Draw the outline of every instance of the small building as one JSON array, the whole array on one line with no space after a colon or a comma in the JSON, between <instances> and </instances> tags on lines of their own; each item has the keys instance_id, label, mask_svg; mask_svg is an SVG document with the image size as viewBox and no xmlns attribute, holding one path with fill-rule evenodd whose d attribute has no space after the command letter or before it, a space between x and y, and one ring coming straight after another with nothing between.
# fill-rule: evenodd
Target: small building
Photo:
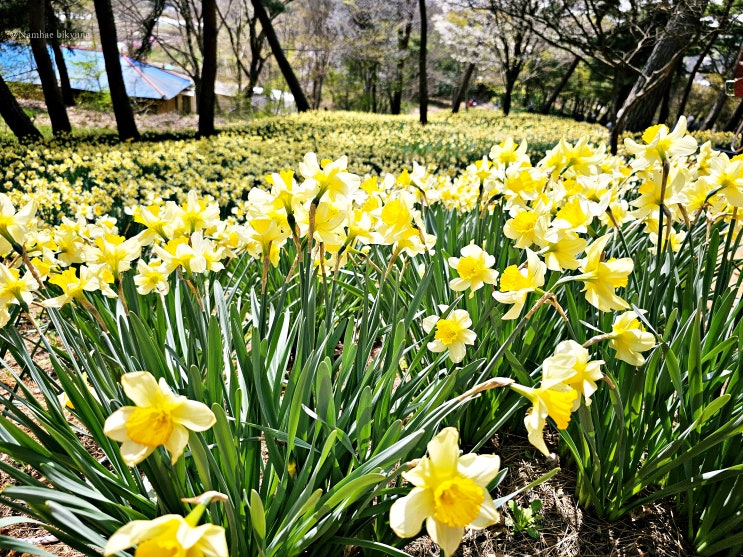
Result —
<instances>
[{"instance_id":1,"label":"small building","mask_svg":"<svg viewBox=\"0 0 743 557\"><path fill-rule=\"evenodd\" d=\"M143 106L156 113L175 111L182 112L193 112L193 81L176 73L141 62L120 54L121 67L127 94L135 103ZM108 81L102 52L78 48L61 47L72 89L77 91L100 92L108 92ZM40 85L40 80L30 46L22 43L0 43L0 72L7 83L26 83ZM59 76L51 47L48 47L55 70Z\"/></svg>"}]
</instances>

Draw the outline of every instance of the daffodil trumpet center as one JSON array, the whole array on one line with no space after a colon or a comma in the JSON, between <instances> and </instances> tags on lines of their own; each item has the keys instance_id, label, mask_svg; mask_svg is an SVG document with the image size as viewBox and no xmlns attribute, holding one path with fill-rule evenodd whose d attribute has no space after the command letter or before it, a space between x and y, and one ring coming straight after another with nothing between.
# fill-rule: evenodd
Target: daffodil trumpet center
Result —
<instances>
[{"instance_id":1,"label":"daffodil trumpet center","mask_svg":"<svg viewBox=\"0 0 743 557\"><path fill-rule=\"evenodd\" d=\"M474 521L480 513L481 506L484 501L483 488L477 485L472 479L459 475L441 482L434 490L434 519L451 527L463 527Z\"/></svg>"},{"instance_id":2,"label":"daffodil trumpet center","mask_svg":"<svg viewBox=\"0 0 743 557\"><path fill-rule=\"evenodd\" d=\"M175 538L171 539L154 538L141 542L138 546L133 557L186 557L186 550L179 544Z\"/></svg>"},{"instance_id":3,"label":"daffodil trumpet center","mask_svg":"<svg viewBox=\"0 0 743 557\"><path fill-rule=\"evenodd\" d=\"M126 432L130 439L136 443L150 447L156 447L165 444L170 437L172 433L174 426L171 415L164 408L154 407L136 407L133 411L126 424Z\"/></svg>"}]
</instances>

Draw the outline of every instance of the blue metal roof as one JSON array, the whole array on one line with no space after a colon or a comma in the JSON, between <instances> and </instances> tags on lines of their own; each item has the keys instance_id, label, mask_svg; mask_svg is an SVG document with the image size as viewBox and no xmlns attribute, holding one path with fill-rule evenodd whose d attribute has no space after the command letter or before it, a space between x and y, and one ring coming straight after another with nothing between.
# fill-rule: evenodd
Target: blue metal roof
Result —
<instances>
[{"instance_id":1,"label":"blue metal roof","mask_svg":"<svg viewBox=\"0 0 743 557\"><path fill-rule=\"evenodd\" d=\"M170 72L130 58L122 55L120 59L127 95L134 98L155 99L171 99L192 85L191 80ZM108 90L108 81L102 52L76 48L62 47L63 54L70 80L72 89L96 92ZM30 46L19 43L0 43L0 73L7 82L19 82L41 84ZM50 56L54 64L54 55L49 46Z\"/></svg>"}]
</instances>

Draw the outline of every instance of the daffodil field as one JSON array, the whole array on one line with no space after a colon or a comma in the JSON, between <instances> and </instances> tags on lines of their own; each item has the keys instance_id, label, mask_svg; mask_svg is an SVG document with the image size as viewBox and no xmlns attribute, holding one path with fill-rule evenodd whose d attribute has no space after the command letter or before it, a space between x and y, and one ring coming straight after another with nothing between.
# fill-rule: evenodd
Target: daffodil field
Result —
<instances>
[{"instance_id":1,"label":"daffodil field","mask_svg":"<svg viewBox=\"0 0 743 557\"><path fill-rule=\"evenodd\" d=\"M353 119L351 146L335 115L269 120L273 140L229 131L212 140L114 145L86 143L7 148L3 153L6 191L0 197L0 341L6 378L0 384L0 450L14 461L0 461L0 470L14 481L0 493L0 502L25 515L11 520L40 524L68 545L87 555L180 555L218 557L341 555L353 545L368 555L407 555L402 549L414 536L427 532L447 557L454 555L466 528L485 528L499 521L499 508L515 495L497 489L507 472L487 444L499 432L523 432L534 447L533 459L558 459L576 474L580 505L610 522L660 498L674 502L691 546L701 555L738 555L743 547L743 337L740 259L743 156L732 158L687 134L684 118L672 129L655 125L613 157L589 129L533 149L547 135L541 127L505 130L498 142L478 130L477 114L464 117L472 135L421 129L394 134L372 117ZM0 536L0 547L49 555L25 542ZM315 145L281 140L283 133L303 135ZM34 395L23 379L31 379L42 395ZM556 467L536 484L562 471Z\"/></svg>"}]
</instances>

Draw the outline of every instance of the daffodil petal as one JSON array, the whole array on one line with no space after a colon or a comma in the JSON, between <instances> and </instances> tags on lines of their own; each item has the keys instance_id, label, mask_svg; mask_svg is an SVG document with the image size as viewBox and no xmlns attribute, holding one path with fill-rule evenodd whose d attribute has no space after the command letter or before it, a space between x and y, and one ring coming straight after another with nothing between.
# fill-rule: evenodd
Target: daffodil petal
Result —
<instances>
[{"instance_id":1,"label":"daffodil petal","mask_svg":"<svg viewBox=\"0 0 743 557\"><path fill-rule=\"evenodd\" d=\"M390 525L393 531L400 537L405 538L415 536L419 532L426 517L432 515L434 511L433 495L431 490L419 488L413 488L407 496L400 498L395 501L390 509Z\"/></svg>"},{"instance_id":2,"label":"daffodil petal","mask_svg":"<svg viewBox=\"0 0 743 557\"><path fill-rule=\"evenodd\" d=\"M104 434L108 437L118 442L124 442L129 440L126 428L126 423L135 409L133 406L125 406L117 410L107 418L104 424Z\"/></svg>"},{"instance_id":3,"label":"daffodil petal","mask_svg":"<svg viewBox=\"0 0 743 557\"><path fill-rule=\"evenodd\" d=\"M436 521L434 518L429 516L426 521L427 532L432 539L442 550L446 557L450 557L456 550L461 542L464 532L464 527L458 526L452 527Z\"/></svg>"},{"instance_id":4,"label":"daffodil petal","mask_svg":"<svg viewBox=\"0 0 743 557\"><path fill-rule=\"evenodd\" d=\"M125 373L121 378L121 383L124 391L128 398L132 400L136 406L144 407L155 405L157 401L156 396L160 391L158 384L153 375L145 371Z\"/></svg>"},{"instance_id":5,"label":"daffodil petal","mask_svg":"<svg viewBox=\"0 0 743 557\"><path fill-rule=\"evenodd\" d=\"M181 425L175 423L172 433L164 445L171 455L171 461L173 465L182 454L186 445L188 442L189 434L187 429Z\"/></svg>"},{"instance_id":6,"label":"daffodil petal","mask_svg":"<svg viewBox=\"0 0 743 557\"><path fill-rule=\"evenodd\" d=\"M191 400L185 400L183 403L172 409L171 414L173 420L191 430L196 431L204 431L210 428L217 422L214 413L203 403Z\"/></svg>"},{"instance_id":7,"label":"daffodil petal","mask_svg":"<svg viewBox=\"0 0 743 557\"><path fill-rule=\"evenodd\" d=\"M485 498L480 508L480 513L477 518L468 526L475 529L481 529L492 525L499 521L500 516L492 498L486 490L483 490Z\"/></svg>"},{"instance_id":8,"label":"daffodil petal","mask_svg":"<svg viewBox=\"0 0 743 557\"><path fill-rule=\"evenodd\" d=\"M123 459L127 466L134 466L140 463L155 450L155 447L150 447L136 443L128 439L122 442L120 451Z\"/></svg>"},{"instance_id":9,"label":"daffodil petal","mask_svg":"<svg viewBox=\"0 0 743 557\"><path fill-rule=\"evenodd\" d=\"M485 488L497 475L499 471L500 459L497 455L478 455L474 453L470 453L460 457L458 461L458 472L462 475L471 479L478 485Z\"/></svg>"},{"instance_id":10,"label":"daffodil petal","mask_svg":"<svg viewBox=\"0 0 743 557\"><path fill-rule=\"evenodd\" d=\"M452 476L456 472L457 462L459 456L458 437L458 431L452 427L445 428L428 443L427 447L430 460L438 475L442 477Z\"/></svg>"}]
</instances>

